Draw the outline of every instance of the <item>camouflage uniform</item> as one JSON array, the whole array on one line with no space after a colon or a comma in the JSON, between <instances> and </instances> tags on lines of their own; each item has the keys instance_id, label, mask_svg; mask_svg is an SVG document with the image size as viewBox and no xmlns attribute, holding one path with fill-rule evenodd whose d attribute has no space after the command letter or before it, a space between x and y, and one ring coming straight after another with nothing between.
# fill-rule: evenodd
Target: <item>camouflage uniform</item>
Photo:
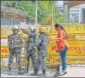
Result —
<instances>
[{"instance_id":1,"label":"camouflage uniform","mask_svg":"<svg viewBox=\"0 0 85 78\"><path fill-rule=\"evenodd\" d=\"M20 60L20 56L22 49L22 40L19 34L11 34L13 35L9 35L8 38L8 45L10 54L9 59L8 67L10 72L11 68L11 65L13 61L13 58L16 57L16 62L18 66L19 72L20 74L21 70Z\"/></svg>"},{"instance_id":2,"label":"camouflage uniform","mask_svg":"<svg viewBox=\"0 0 85 78\"><path fill-rule=\"evenodd\" d=\"M39 70L41 64L42 71L43 69L43 74L47 73L46 72L46 67L45 58L47 54L48 41L48 38L46 34L44 33L40 33L40 34L37 40L38 40L37 44L38 54L37 64L36 67L37 65L37 70Z\"/></svg>"},{"instance_id":3,"label":"camouflage uniform","mask_svg":"<svg viewBox=\"0 0 85 78\"><path fill-rule=\"evenodd\" d=\"M27 63L26 66L25 73L27 73L29 68L29 63L31 57L32 60L32 64L35 72L36 66L35 67L36 63L36 45L35 40L36 42L35 38L36 40L36 35L35 31L32 31L32 30L29 32L23 29L22 30L23 32L28 35L29 38L28 39L26 45L26 50L27 52L26 53L27 57L26 55L27 59Z\"/></svg>"}]
</instances>

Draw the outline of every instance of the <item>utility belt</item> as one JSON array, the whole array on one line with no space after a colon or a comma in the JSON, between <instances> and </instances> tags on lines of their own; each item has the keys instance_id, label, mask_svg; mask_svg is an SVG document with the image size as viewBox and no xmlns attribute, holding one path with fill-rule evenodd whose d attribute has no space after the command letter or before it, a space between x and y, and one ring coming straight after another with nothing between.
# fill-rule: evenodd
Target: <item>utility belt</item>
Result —
<instances>
[{"instance_id":1,"label":"utility belt","mask_svg":"<svg viewBox=\"0 0 85 78\"><path fill-rule=\"evenodd\" d=\"M13 46L10 48L15 49L20 49L22 47L20 46Z\"/></svg>"},{"instance_id":2,"label":"utility belt","mask_svg":"<svg viewBox=\"0 0 85 78\"><path fill-rule=\"evenodd\" d=\"M16 47L18 48L13 48L9 49L10 52L17 53L21 52L21 47Z\"/></svg>"}]
</instances>

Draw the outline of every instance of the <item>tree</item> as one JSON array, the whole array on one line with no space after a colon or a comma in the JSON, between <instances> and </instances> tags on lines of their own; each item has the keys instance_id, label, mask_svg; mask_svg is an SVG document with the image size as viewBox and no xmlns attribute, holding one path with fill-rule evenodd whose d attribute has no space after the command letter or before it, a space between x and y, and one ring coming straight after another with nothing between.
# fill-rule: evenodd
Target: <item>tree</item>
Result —
<instances>
[{"instance_id":1,"label":"tree","mask_svg":"<svg viewBox=\"0 0 85 78\"><path fill-rule=\"evenodd\" d=\"M13 7L17 9L19 9L23 11L27 11L28 13L28 17L26 17L30 20L35 20L35 7L36 9L35 4L35 0L25 1L14 1L10 0L12 1L3 1L2 0L1 5ZM47 25L52 23L52 5L56 2L54 1L38 1L38 22L42 24L47 24ZM60 16L60 13L58 9L57 8L54 10L55 14L54 16L55 20L54 18L55 22L62 22L63 21L62 16L61 14Z\"/></svg>"}]
</instances>

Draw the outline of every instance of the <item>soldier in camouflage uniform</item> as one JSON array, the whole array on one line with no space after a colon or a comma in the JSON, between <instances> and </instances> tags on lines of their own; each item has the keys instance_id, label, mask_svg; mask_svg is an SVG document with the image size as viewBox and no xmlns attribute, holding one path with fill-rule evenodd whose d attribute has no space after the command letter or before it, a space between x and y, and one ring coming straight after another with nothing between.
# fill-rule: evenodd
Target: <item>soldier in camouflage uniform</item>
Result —
<instances>
[{"instance_id":1,"label":"soldier in camouflage uniform","mask_svg":"<svg viewBox=\"0 0 85 78\"><path fill-rule=\"evenodd\" d=\"M10 70L11 72L11 65L15 56L16 59L16 64L17 62L19 72L17 73L21 74L21 69L20 60L20 56L22 49L22 43L23 45L22 40L19 34L18 35L19 29L17 26L14 26L12 29L13 32L14 33L8 36L8 45L10 54L9 59L8 68L10 73L8 74L11 74Z\"/></svg>"},{"instance_id":2,"label":"soldier in camouflage uniform","mask_svg":"<svg viewBox=\"0 0 85 78\"><path fill-rule=\"evenodd\" d=\"M31 27L30 31L26 31L25 29L21 29L23 32L24 33L28 35L28 40L26 42L26 53L27 57L26 55L27 58L27 62L26 66L25 73L28 73L29 67L30 57L32 60L32 64L34 71L35 74L36 72L36 41L35 43L36 39L36 36L35 29L32 29Z\"/></svg>"},{"instance_id":3,"label":"soldier in camouflage uniform","mask_svg":"<svg viewBox=\"0 0 85 78\"><path fill-rule=\"evenodd\" d=\"M40 67L40 64L43 72L43 75L47 74L46 73L46 66L45 59L47 54L48 42L48 36L47 36L44 28L41 28L39 29L40 33L37 40L37 44L38 54L37 64L36 62L37 66L36 64L37 68L37 75Z\"/></svg>"}]
</instances>

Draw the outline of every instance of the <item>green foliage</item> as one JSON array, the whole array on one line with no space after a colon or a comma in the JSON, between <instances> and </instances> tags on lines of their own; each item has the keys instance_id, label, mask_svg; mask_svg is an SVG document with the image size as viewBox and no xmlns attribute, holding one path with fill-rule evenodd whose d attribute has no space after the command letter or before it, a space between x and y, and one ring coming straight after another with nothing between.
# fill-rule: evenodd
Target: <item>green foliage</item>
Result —
<instances>
[{"instance_id":1,"label":"green foliage","mask_svg":"<svg viewBox=\"0 0 85 78\"><path fill-rule=\"evenodd\" d=\"M43 24L46 24L48 18L52 17L52 9L51 11L52 7L52 4L49 4L49 1L40 1L39 4L39 13L38 11L39 14L39 18L38 16L39 21Z\"/></svg>"},{"instance_id":2,"label":"green foliage","mask_svg":"<svg viewBox=\"0 0 85 78\"><path fill-rule=\"evenodd\" d=\"M27 11L28 12L28 16L29 20L35 20L35 7L36 9L35 4L37 2L29 1L31 0L27 1L15 1L11 0L9 1L2 1L1 3L2 5L14 7L14 8L19 9L23 11ZM42 24L50 24L48 23L49 21L52 22L52 4L56 3L54 2L56 1L38 1L38 21ZM55 12L54 17L55 18L54 21L57 22L63 22L63 17L61 16L59 11L57 10L59 9L55 9L54 12Z\"/></svg>"}]
</instances>

